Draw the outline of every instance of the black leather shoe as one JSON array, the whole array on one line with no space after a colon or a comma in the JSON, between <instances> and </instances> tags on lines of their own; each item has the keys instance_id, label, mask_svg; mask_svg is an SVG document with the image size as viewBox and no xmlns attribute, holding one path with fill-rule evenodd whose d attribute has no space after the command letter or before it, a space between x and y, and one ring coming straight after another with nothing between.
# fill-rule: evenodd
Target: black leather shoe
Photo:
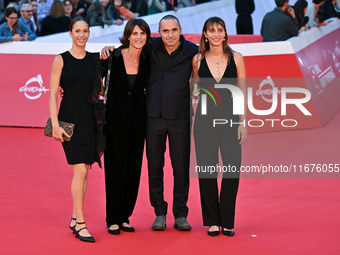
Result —
<instances>
[{"instance_id":1,"label":"black leather shoe","mask_svg":"<svg viewBox=\"0 0 340 255\"><path fill-rule=\"evenodd\" d=\"M190 224L188 222L185 217L179 217L175 220L174 227L174 228L182 231L188 231L192 229Z\"/></svg>"},{"instance_id":2,"label":"black leather shoe","mask_svg":"<svg viewBox=\"0 0 340 255\"><path fill-rule=\"evenodd\" d=\"M235 233L234 230L228 231L230 230L222 230L222 232L224 235L232 237Z\"/></svg>"},{"instance_id":3,"label":"black leather shoe","mask_svg":"<svg viewBox=\"0 0 340 255\"><path fill-rule=\"evenodd\" d=\"M78 230L77 231L75 227L74 230L76 235L76 239L78 236L81 241L90 242L95 242L95 239L91 236L87 237L80 235L80 231L85 230L83 229L87 229L87 227L82 227L84 228L81 228ZM76 222L76 224L85 224L85 222Z\"/></svg>"},{"instance_id":4,"label":"black leather shoe","mask_svg":"<svg viewBox=\"0 0 340 255\"><path fill-rule=\"evenodd\" d=\"M135 232L135 229L131 226L127 227L122 225L120 225L120 229L125 232Z\"/></svg>"},{"instance_id":5,"label":"black leather shoe","mask_svg":"<svg viewBox=\"0 0 340 255\"><path fill-rule=\"evenodd\" d=\"M113 235L119 235L120 233L120 229L119 228L112 230L109 228L108 229L108 233L112 234Z\"/></svg>"},{"instance_id":6,"label":"black leather shoe","mask_svg":"<svg viewBox=\"0 0 340 255\"><path fill-rule=\"evenodd\" d=\"M166 216L164 215L160 215L162 216L157 216L154 221L152 225L152 230L164 230L166 227Z\"/></svg>"},{"instance_id":7,"label":"black leather shoe","mask_svg":"<svg viewBox=\"0 0 340 255\"><path fill-rule=\"evenodd\" d=\"M72 227L71 224L72 220L76 220L77 219L72 217L69 225L69 227L75 234L74 229L76 225L75 223Z\"/></svg>"}]
</instances>

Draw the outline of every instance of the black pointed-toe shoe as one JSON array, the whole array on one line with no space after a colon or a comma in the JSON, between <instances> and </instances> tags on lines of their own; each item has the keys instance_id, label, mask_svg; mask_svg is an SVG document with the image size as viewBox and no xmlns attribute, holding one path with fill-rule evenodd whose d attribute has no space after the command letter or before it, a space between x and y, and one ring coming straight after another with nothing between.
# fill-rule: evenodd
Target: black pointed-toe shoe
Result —
<instances>
[{"instance_id":1,"label":"black pointed-toe shoe","mask_svg":"<svg viewBox=\"0 0 340 255\"><path fill-rule=\"evenodd\" d=\"M82 227L84 228L81 228L78 230L77 231L75 227L74 230L76 235L76 239L78 237L81 241L90 242L95 242L95 239L91 236L87 237L80 235L80 231L85 230L83 229L87 229L87 227ZM81 225L81 224L85 224L85 222L76 222L76 224Z\"/></svg>"},{"instance_id":2,"label":"black pointed-toe shoe","mask_svg":"<svg viewBox=\"0 0 340 255\"><path fill-rule=\"evenodd\" d=\"M218 236L220 232L221 231L208 231L208 235L214 237L214 236Z\"/></svg>"},{"instance_id":3,"label":"black pointed-toe shoe","mask_svg":"<svg viewBox=\"0 0 340 255\"><path fill-rule=\"evenodd\" d=\"M218 229L219 230L211 231L208 230L208 235L214 237L219 235L220 231L219 226ZM211 226L212 227L211 225L209 228L209 230Z\"/></svg>"},{"instance_id":4,"label":"black pointed-toe shoe","mask_svg":"<svg viewBox=\"0 0 340 255\"><path fill-rule=\"evenodd\" d=\"M108 233L114 235L119 235L120 233L120 229L119 228L115 229L111 230L113 229L108 228ZM114 223L113 225L115 225Z\"/></svg>"},{"instance_id":5,"label":"black pointed-toe shoe","mask_svg":"<svg viewBox=\"0 0 340 255\"><path fill-rule=\"evenodd\" d=\"M125 232L135 232L135 229L131 226L127 227L122 225L120 225L120 229Z\"/></svg>"},{"instance_id":6,"label":"black pointed-toe shoe","mask_svg":"<svg viewBox=\"0 0 340 255\"><path fill-rule=\"evenodd\" d=\"M235 233L234 230L228 231L230 230L222 230L222 233L227 236L231 236L230 237L234 236Z\"/></svg>"}]
</instances>

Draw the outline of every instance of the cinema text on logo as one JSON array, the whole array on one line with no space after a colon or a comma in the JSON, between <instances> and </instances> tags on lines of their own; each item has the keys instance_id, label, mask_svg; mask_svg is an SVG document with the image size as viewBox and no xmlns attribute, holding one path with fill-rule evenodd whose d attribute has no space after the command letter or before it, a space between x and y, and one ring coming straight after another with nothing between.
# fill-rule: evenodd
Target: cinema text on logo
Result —
<instances>
[{"instance_id":1,"label":"cinema text on logo","mask_svg":"<svg viewBox=\"0 0 340 255\"><path fill-rule=\"evenodd\" d=\"M43 82L41 74L38 74L37 77L33 77L28 80L24 86L19 89L19 92L23 92L27 99L33 100L37 99L41 96L43 92L45 93L50 90L48 89L47 89L43 86Z\"/></svg>"}]
</instances>

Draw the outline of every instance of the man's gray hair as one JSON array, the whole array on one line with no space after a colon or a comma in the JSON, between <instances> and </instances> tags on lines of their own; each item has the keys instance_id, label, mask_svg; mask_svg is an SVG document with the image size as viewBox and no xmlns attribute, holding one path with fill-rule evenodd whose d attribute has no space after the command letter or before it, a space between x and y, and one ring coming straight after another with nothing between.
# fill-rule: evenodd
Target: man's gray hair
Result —
<instances>
[{"instance_id":1,"label":"man's gray hair","mask_svg":"<svg viewBox=\"0 0 340 255\"><path fill-rule=\"evenodd\" d=\"M20 6L20 11L26 10L25 9L26 7L30 7L32 6L28 3L25 3Z\"/></svg>"}]
</instances>

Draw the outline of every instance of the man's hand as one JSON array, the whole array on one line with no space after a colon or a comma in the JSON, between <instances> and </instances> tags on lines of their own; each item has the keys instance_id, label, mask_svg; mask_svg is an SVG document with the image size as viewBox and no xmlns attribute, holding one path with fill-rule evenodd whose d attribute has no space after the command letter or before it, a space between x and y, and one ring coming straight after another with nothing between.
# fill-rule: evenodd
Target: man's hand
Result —
<instances>
[{"instance_id":1,"label":"man's hand","mask_svg":"<svg viewBox=\"0 0 340 255\"><path fill-rule=\"evenodd\" d=\"M80 8L76 13L75 15L78 16L82 15L85 11L85 9L84 8Z\"/></svg>"},{"instance_id":2,"label":"man's hand","mask_svg":"<svg viewBox=\"0 0 340 255\"><path fill-rule=\"evenodd\" d=\"M118 20L115 20L115 24L118 25L122 25L123 23L124 22L120 19L116 19Z\"/></svg>"},{"instance_id":3,"label":"man's hand","mask_svg":"<svg viewBox=\"0 0 340 255\"><path fill-rule=\"evenodd\" d=\"M102 49L101 54L101 58L105 60L105 59L109 58L110 54L110 52L111 52L116 48L113 46L106 46Z\"/></svg>"},{"instance_id":4,"label":"man's hand","mask_svg":"<svg viewBox=\"0 0 340 255\"><path fill-rule=\"evenodd\" d=\"M296 18L295 13L293 8L289 6L287 9L287 13L295 19Z\"/></svg>"},{"instance_id":5,"label":"man's hand","mask_svg":"<svg viewBox=\"0 0 340 255\"><path fill-rule=\"evenodd\" d=\"M60 86L59 93L62 98L64 95L64 91Z\"/></svg>"}]
</instances>

